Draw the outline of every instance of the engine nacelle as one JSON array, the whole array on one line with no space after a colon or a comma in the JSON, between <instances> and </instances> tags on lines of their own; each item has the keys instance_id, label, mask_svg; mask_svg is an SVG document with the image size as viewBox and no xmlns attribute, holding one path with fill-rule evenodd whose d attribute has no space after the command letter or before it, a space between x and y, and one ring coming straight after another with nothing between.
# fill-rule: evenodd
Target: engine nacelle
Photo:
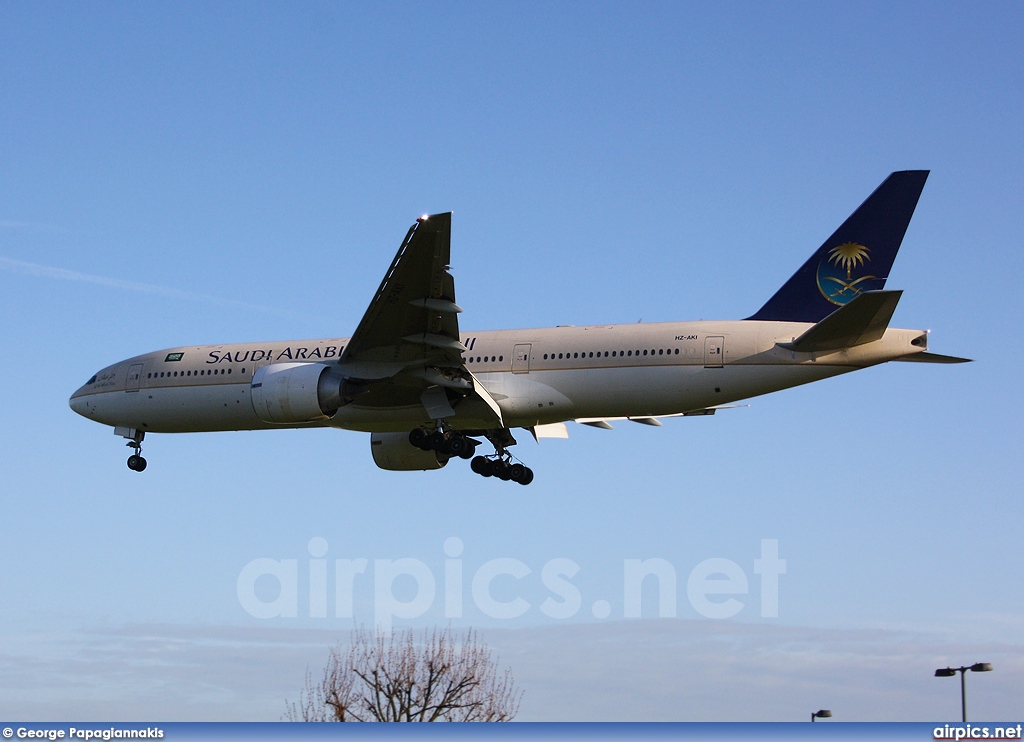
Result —
<instances>
[{"instance_id":1,"label":"engine nacelle","mask_svg":"<svg viewBox=\"0 0 1024 742\"><path fill-rule=\"evenodd\" d=\"M328 365L313 363L285 363L263 366L254 373L251 382L251 397L254 410L262 421L274 423L294 423L311 422L328 418L337 411L339 405L331 405L331 395L322 382L331 378Z\"/></svg>"},{"instance_id":2,"label":"engine nacelle","mask_svg":"<svg viewBox=\"0 0 1024 742\"><path fill-rule=\"evenodd\" d=\"M372 433L371 438L371 450L375 464L380 468L393 471L433 470L442 468L448 461L447 457L438 458L438 454L433 451L424 451L414 446L409 442L407 433Z\"/></svg>"}]
</instances>

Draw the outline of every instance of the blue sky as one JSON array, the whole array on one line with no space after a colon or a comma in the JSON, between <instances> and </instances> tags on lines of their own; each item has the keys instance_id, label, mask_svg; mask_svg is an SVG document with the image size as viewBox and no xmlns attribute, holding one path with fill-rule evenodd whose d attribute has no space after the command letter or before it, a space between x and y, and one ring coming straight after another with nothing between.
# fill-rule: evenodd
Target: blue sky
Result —
<instances>
[{"instance_id":1,"label":"blue sky","mask_svg":"<svg viewBox=\"0 0 1024 742\"><path fill-rule=\"evenodd\" d=\"M491 619L468 602L457 627L480 626L522 680L524 718L802 719L824 705L846 720L954 719L957 683L930 677L935 667L992 661L995 673L969 678L977 718L1024 716L1023 508L1019 478L1022 340L1016 271L1023 237L1021 5L837 3L429 5L425 4L0 4L0 294L4 423L2 434L0 716L30 718L274 719L352 621L372 622L374 560L418 559L443 581L446 538L461 538L465 581L492 558L522 561L531 575L494 584L503 599L523 598L531 607L520 619ZM906 290L893 323L932 331L932 350L978 359L968 366L889 365L752 401L751 407L652 428L621 423L611 432L570 425L570 439L535 443L523 434L516 453L538 472L528 489L481 479L459 465L429 473L387 473L374 468L366 435L327 430L150 436L144 476L126 470L124 441L70 411L66 398L98 368L125 357L173 345L345 336L355 327L411 221L421 213L454 210L452 262L463 329L745 317L755 311L891 170L932 170L888 285ZM355 589L355 617L255 619L239 604L237 578L252 559L296 560L303 577L313 537L327 540L326 560L366 558L371 566ZM687 601L687 576L706 559L730 559L749 580L743 610L730 619L705 619ZM654 558L670 564L678 577L677 617L657 619L657 595L645 592L642 620L624 618L624 560ZM582 608L567 620L544 616L543 565L557 558L575 561ZM777 540L788 570L780 579L779 618L761 618L755 564L763 539ZM417 627L446 622L440 597L423 616L395 623ZM400 600L415 592L408 579L394 583ZM299 607L308 606L309 584L299 579ZM608 602L609 618L594 618L595 601Z\"/></svg>"}]
</instances>

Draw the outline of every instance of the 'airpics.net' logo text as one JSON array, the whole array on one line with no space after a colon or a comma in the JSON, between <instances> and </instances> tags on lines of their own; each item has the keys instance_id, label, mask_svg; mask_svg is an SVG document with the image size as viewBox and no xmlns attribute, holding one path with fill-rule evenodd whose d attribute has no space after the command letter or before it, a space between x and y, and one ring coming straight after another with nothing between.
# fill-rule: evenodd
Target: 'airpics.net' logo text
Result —
<instances>
[{"instance_id":1,"label":"'airpics.net' logo text","mask_svg":"<svg viewBox=\"0 0 1024 742\"><path fill-rule=\"evenodd\" d=\"M544 563L538 572L521 560L506 557L491 559L478 565L466 565L463 558L464 544L459 537L450 537L442 544L445 557L441 576L436 575L427 563L417 558L375 559L370 573L370 558L326 559L330 547L323 537L313 537L306 546L310 557L300 571L300 559L257 558L245 565L237 577L237 598L248 615L263 619L300 617L300 590L308 595L308 606L301 606L305 618L354 618L356 605L371 607L375 627L387 632L395 619L415 619L442 605L445 619L462 619L468 598L476 611L490 619L515 620L535 610L551 620L576 618L584 608L584 595L573 581L582 567L570 558L553 558ZM751 601L749 573L737 562L724 558L709 558L692 567L685 580L686 597L691 608L704 618L725 619L738 615ZM641 618L644 589L657 591L657 618L677 617L679 576L673 563L661 558L626 558L622 562L620 618ZM753 560L752 570L759 587L759 616L772 619L779 616L779 577L786 573L786 560L779 558L778 539L761 539L760 557ZM607 599L589 601L589 611L596 619L612 618L613 604ZM543 600L527 601L522 593L536 594L538 580L545 593Z\"/></svg>"}]
</instances>

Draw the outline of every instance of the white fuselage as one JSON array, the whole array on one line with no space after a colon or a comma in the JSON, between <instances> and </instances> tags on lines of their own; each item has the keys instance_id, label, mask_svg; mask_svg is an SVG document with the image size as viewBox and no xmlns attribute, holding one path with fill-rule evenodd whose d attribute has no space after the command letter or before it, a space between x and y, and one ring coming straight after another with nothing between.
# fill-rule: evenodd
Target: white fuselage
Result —
<instances>
[{"instance_id":1,"label":"white fuselage","mask_svg":"<svg viewBox=\"0 0 1024 742\"><path fill-rule=\"evenodd\" d=\"M797 353L779 346L803 334L811 324L741 320L568 327L463 333L465 366L496 401L507 427L526 427L583 418L642 417L677 414L737 401L882 363L926 350L926 331L889 328L880 340L842 350L816 353ZM267 364L338 361L348 339L319 340L181 347L140 355L105 368L72 396L70 403L75 412L107 425L157 433L243 430L323 426L370 432L401 432L431 422L422 404L385 408L359 406L357 398L328 420L295 424L271 424L258 418L251 399L251 380L256 369ZM457 416L448 422L461 430L479 427L481 422Z\"/></svg>"}]
</instances>

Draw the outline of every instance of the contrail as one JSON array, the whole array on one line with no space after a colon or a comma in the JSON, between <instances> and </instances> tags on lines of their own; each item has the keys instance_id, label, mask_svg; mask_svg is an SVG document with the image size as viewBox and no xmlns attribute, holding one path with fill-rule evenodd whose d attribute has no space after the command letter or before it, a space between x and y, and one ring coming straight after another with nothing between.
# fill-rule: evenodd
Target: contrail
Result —
<instances>
[{"instance_id":1,"label":"contrail","mask_svg":"<svg viewBox=\"0 0 1024 742\"><path fill-rule=\"evenodd\" d=\"M205 302L293 318L301 316L295 313L231 299L150 284L127 281L119 279L83 273L66 269L0 257L0 268L13 272L36 277L95 284L106 287L193 302Z\"/></svg>"}]
</instances>

